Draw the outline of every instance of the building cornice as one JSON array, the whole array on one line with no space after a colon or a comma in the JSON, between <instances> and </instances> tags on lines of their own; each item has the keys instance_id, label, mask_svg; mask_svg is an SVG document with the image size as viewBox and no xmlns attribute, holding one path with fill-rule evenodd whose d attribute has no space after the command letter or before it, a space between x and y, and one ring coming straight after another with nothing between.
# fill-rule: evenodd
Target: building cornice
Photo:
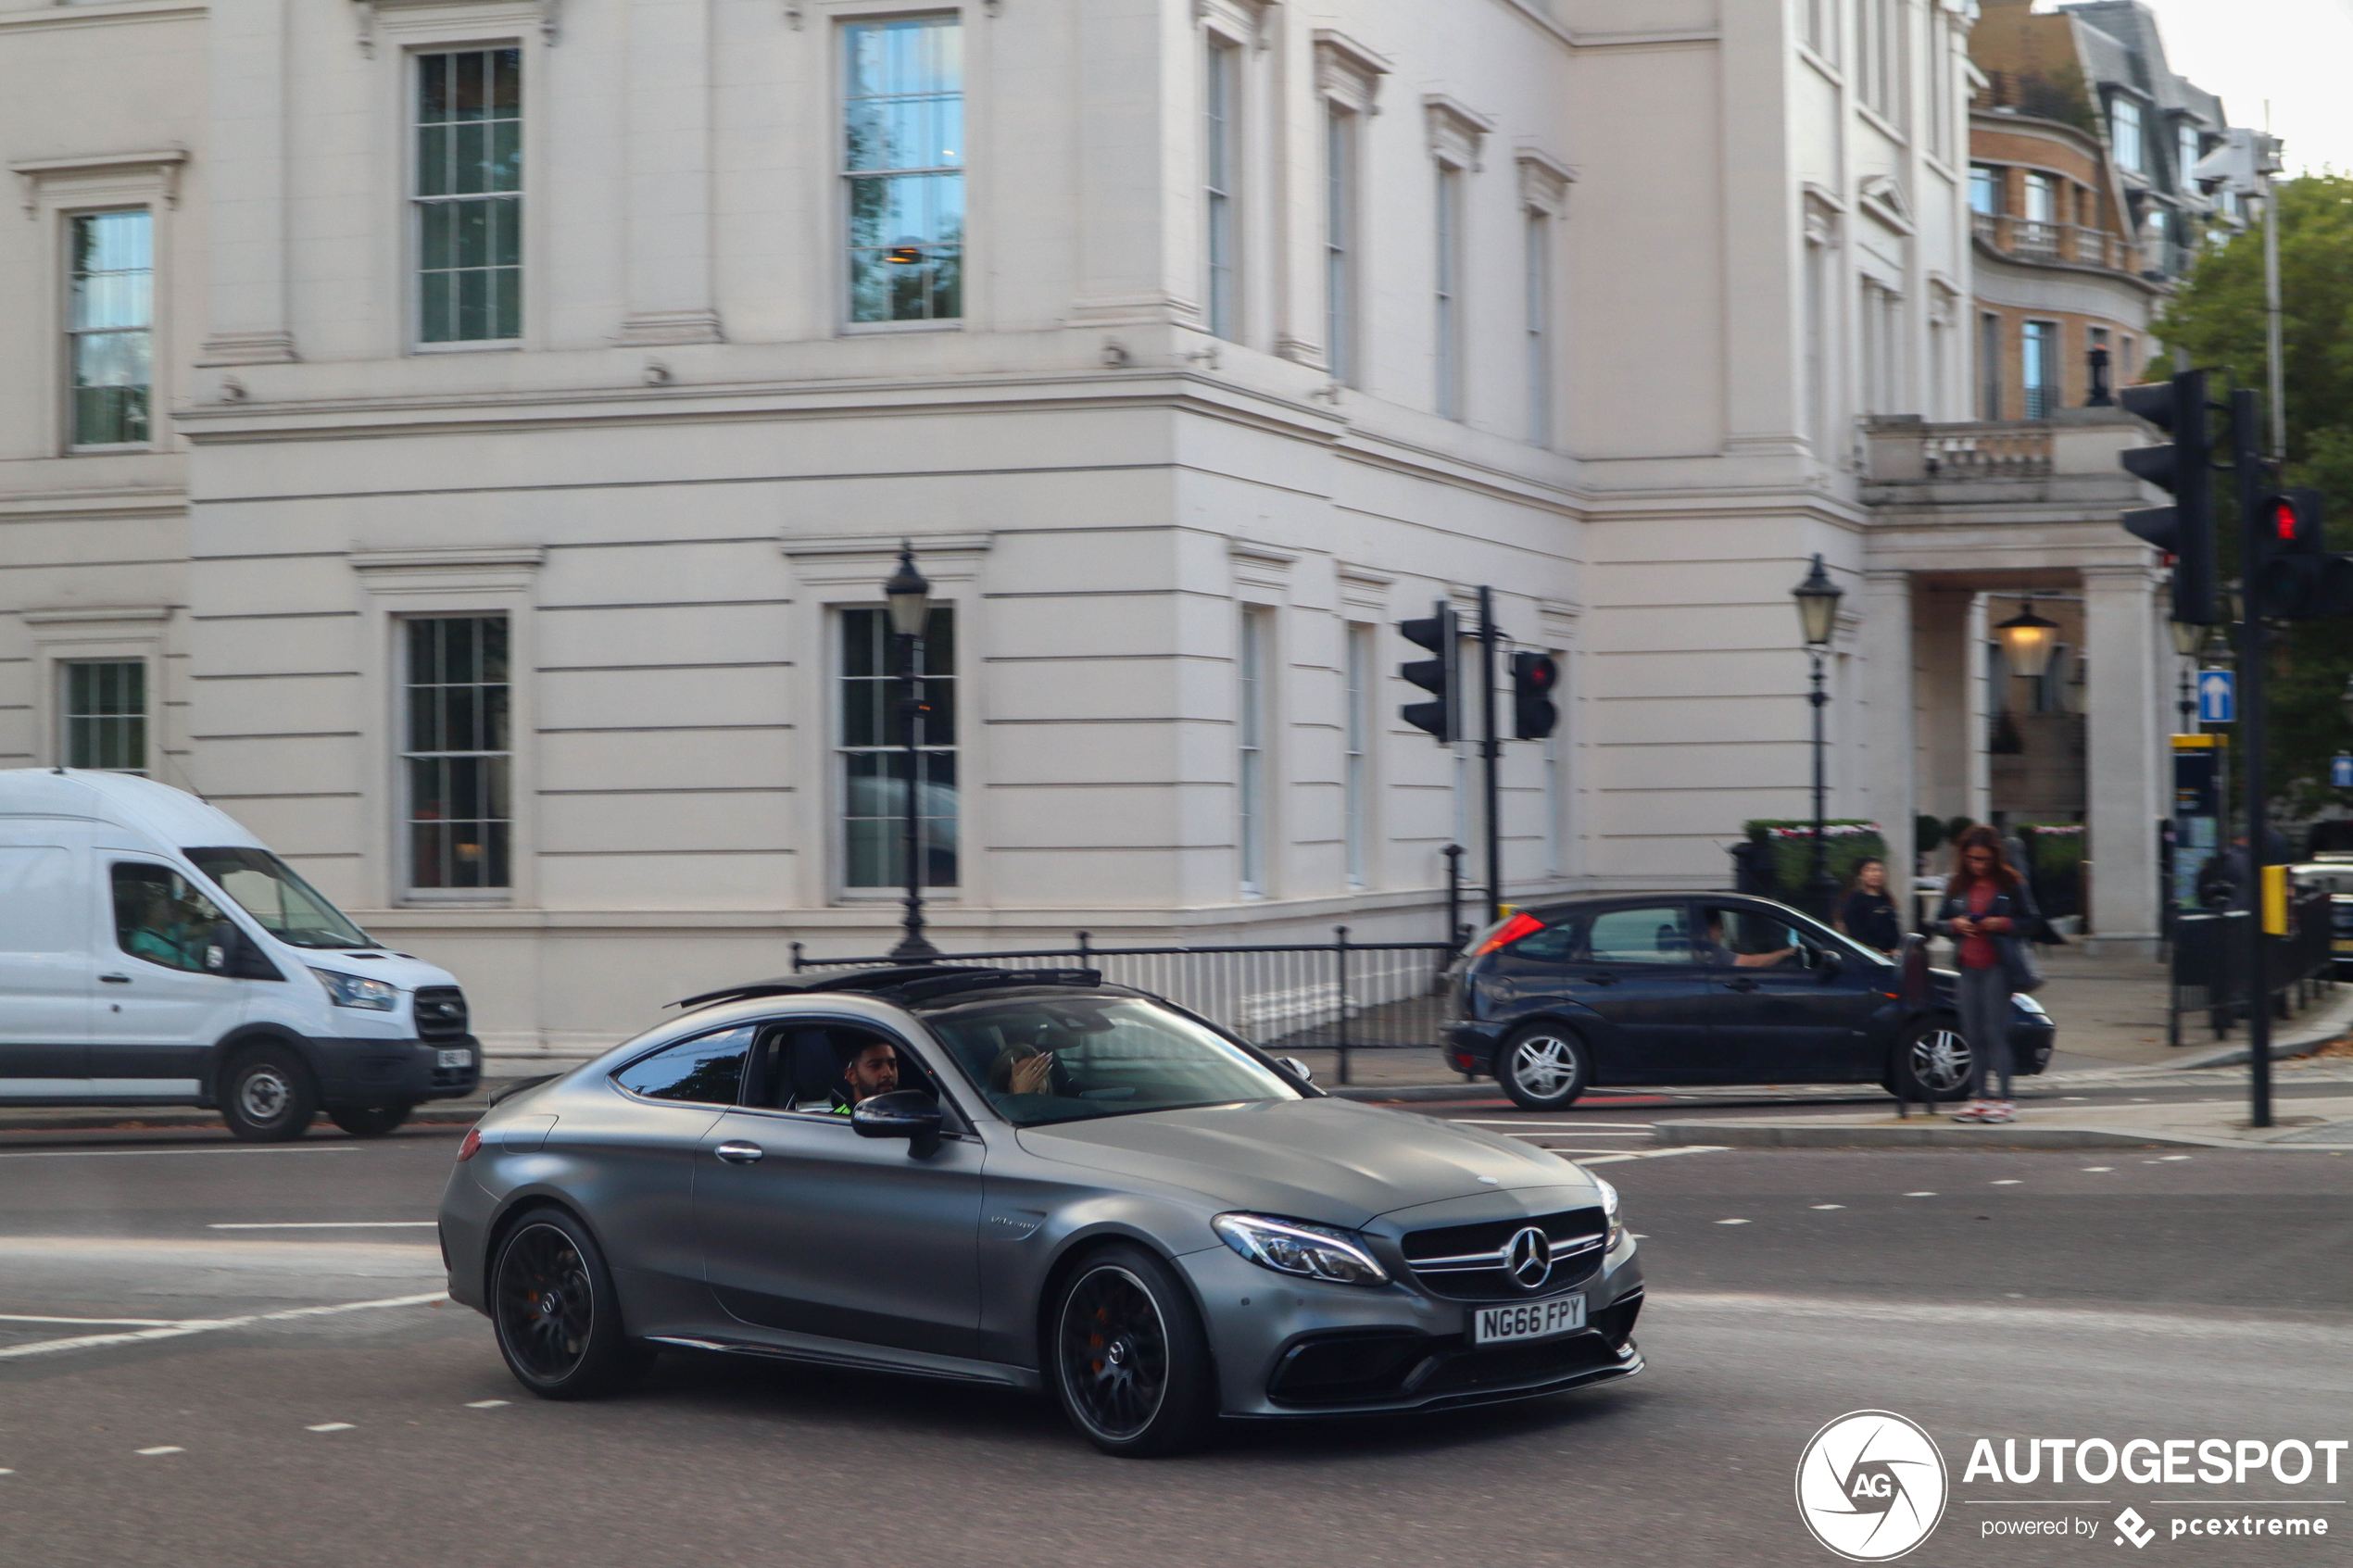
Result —
<instances>
[{"instance_id":1,"label":"building cornice","mask_svg":"<svg viewBox=\"0 0 2353 1568\"><path fill-rule=\"evenodd\" d=\"M0 14L0 33L109 26L145 22L206 19L209 8L208 0L120 0L112 4L62 6Z\"/></svg>"}]
</instances>

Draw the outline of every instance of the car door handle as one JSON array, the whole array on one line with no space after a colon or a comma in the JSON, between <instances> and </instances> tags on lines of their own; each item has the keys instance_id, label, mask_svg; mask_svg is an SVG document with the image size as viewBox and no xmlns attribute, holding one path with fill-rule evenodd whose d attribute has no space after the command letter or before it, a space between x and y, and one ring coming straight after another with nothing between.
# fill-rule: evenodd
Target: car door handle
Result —
<instances>
[{"instance_id":1,"label":"car door handle","mask_svg":"<svg viewBox=\"0 0 2353 1568\"><path fill-rule=\"evenodd\" d=\"M1725 989L1739 992L1752 992L1759 989L1759 983L1755 980L1743 977L1726 980L1721 983Z\"/></svg>"},{"instance_id":2,"label":"car door handle","mask_svg":"<svg viewBox=\"0 0 2353 1568\"><path fill-rule=\"evenodd\" d=\"M732 1163L749 1164L758 1162L763 1156L764 1151L761 1147L748 1142L731 1141L718 1146L714 1151L719 1159Z\"/></svg>"},{"instance_id":3,"label":"car door handle","mask_svg":"<svg viewBox=\"0 0 2353 1568\"><path fill-rule=\"evenodd\" d=\"M107 973L97 976L102 983L127 985L131 983L131 978L128 974L115 973Z\"/></svg>"}]
</instances>

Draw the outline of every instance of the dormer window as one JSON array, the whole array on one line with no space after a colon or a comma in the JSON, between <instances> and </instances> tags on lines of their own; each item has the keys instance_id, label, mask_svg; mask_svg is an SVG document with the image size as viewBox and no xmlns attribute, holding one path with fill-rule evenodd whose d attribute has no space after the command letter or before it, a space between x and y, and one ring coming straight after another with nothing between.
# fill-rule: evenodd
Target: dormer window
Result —
<instances>
[{"instance_id":1,"label":"dormer window","mask_svg":"<svg viewBox=\"0 0 2353 1568\"><path fill-rule=\"evenodd\" d=\"M2113 152L2120 168L2134 172L2145 172L2142 112L2140 104L2120 94L2110 100L2110 131Z\"/></svg>"}]
</instances>

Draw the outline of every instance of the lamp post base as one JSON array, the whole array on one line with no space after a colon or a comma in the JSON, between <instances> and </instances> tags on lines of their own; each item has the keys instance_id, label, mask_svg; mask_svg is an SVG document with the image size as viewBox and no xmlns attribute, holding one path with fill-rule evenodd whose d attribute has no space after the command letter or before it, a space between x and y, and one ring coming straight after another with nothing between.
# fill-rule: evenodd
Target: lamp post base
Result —
<instances>
[{"instance_id":1,"label":"lamp post base","mask_svg":"<svg viewBox=\"0 0 2353 1568\"><path fill-rule=\"evenodd\" d=\"M936 960L943 955L919 932L911 931L886 955L893 960Z\"/></svg>"}]
</instances>

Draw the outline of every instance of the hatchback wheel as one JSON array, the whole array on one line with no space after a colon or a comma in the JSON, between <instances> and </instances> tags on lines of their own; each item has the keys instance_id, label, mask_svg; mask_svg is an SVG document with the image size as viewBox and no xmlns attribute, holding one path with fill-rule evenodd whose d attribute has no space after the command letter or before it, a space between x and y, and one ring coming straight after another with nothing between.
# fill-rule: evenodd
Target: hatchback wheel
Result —
<instances>
[{"instance_id":1,"label":"hatchback wheel","mask_svg":"<svg viewBox=\"0 0 2353 1568\"><path fill-rule=\"evenodd\" d=\"M594 1241L577 1220L559 1210L540 1210L526 1216L500 1242L492 1270L491 1308L497 1344L511 1373L532 1392L556 1400L590 1398L623 1387L652 1360L649 1350L626 1339L610 1275Z\"/></svg>"},{"instance_id":2,"label":"hatchback wheel","mask_svg":"<svg viewBox=\"0 0 2353 1568\"><path fill-rule=\"evenodd\" d=\"M1175 1454L1193 1446L1205 1435L1215 1411L1214 1376L1202 1325L1189 1296L1166 1264L1141 1248L1122 1244L1088 1257L1065 1283L1052 1315L1048 1361L1055 1393L1067 1417L1100 1450L1121 1458Z\"/></svg>"},{"instance_id":3,"label":"hatchback wheel","mask_svg":"<svg viewBox=\"0 0 2353 1568\"><path fill-rule=\"evenodd\" d=\"M308 1069L289 1048L270 1047L245 1055L234 1062L221 1083L220 1100L222 1117L234 1136L245 1141L266 1142L284 1141L302 1136L319 1110L317 1087Z\"/></svg>"},{"instance_id":4,"label":"hatchback wheel","mask_svg":"<svg viewBox=\"0 0 2353 1568\"><path fill-rule=\"evenodd\" d=\"M1516 1033L1504 1045L1498 1078L1509 1098L1523 1110L1548 1110L1563 1109L1577 1100L1590 1082L1590 1071L1583 1047L1568 1032L1551 1025L1534 1025Z\"/></svg>"},{"instance_id":5,"label":"hatchback wheel","mask_svg":"<svg viewBox=\"0 0 2353 1568\"><path fill-rule=\"evenodd\" d=\"M1954 1100L1965 1097L1970 1079L1972 1051L1953 1018L1940 1016L1913 1026L1897 1047L1888 1087L1901 1099L1907 1101Z\"/></svg>"}]
</instances>

